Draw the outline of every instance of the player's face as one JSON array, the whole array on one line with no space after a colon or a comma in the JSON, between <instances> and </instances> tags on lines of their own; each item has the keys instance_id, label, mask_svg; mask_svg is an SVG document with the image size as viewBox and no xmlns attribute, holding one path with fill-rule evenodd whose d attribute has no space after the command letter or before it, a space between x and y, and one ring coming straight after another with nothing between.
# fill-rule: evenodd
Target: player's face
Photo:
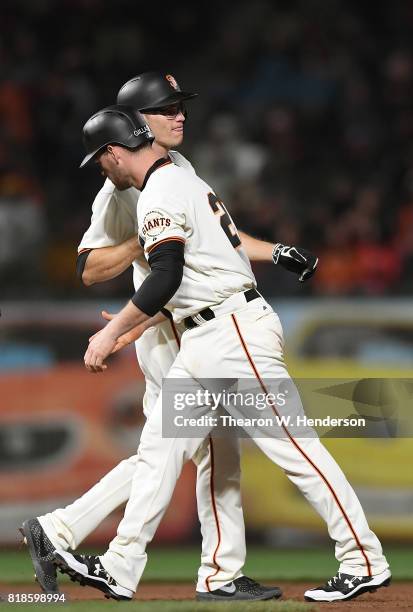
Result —
<instances>
[{"instance_id":1,"label":"player's face","mask_svg":"<svg viewBox=\"0 0 413 612\"><path fill-rule=\"evenodd\" d=\"M184 125L186 112L182 102L158 109L150 110L144 113L144 117L154 135L156 142L160 145L168 149L177 147L182 143L184 134Z\"/></svg>"},{"instance_id":2,"label":"player's face","mask_svg":"<svg viewBox=\"0 0 413 612\"><path fill-rule=\"evenodd\" d=\"M118 190L125 190L132 186L132 180L123 159L122 148L115 145L110 145L107 149L97 156L95 160L100 169L102 176L109 178Z\"/></svg>"}]
</instances>

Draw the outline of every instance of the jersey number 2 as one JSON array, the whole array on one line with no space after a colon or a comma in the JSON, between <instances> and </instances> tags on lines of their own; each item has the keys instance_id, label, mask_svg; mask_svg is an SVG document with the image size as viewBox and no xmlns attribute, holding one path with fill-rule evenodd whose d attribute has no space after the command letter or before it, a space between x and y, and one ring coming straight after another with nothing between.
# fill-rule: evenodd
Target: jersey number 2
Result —
<instances>
[{"instance_id":1,"label":"jersey number 2","mask_svg":"<svg viewBox=\"0 0 413 612\"><path fill-rule=\"evenodd\" d=\"M223 203L217 198L215 194L209 192L208 197L209 203L214 214L219 215L220 221L221 226L229 240L234 248L236 248L242 244L239 237L235 226Z\"/></svg>"}]
</instances>

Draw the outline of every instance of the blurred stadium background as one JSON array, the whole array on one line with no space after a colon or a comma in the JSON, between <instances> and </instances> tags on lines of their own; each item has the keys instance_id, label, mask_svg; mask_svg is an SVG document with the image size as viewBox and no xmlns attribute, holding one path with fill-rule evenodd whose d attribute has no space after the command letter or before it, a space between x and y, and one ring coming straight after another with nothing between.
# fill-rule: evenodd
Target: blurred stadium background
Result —
<instances>
[{"instance_id":1,"label":"blurred stadium background","mask_svg":"<svg viewBox=\"0 0 413 612\"><path fill-rule=\"evenodd\" d=\"M304 246L318 254L321 263L315 279L303 286L287 273L265 264L254 266L260 289L278 312L285 327L288 363L296 376L345 378L390 377L410 378L413 359L413 54L412 42L413 6L409 1L370 4L347 0L257 0L253 2L181 2L158 8L131 1L77 0L3 0L0 8L0 272L2 316L0 326L0 542L4 547L17 544L16 529L21 520L73 500L120 460L134 452L142 423L141 404L143 385L132 350L117 356L105 376L92 377L83 370L82 359L88 336L101 326L100 309L116 310L131 293L131 274L85 289L75 278L76 247L89 224L91 203L102 182L97 172L77 170L82 155L81 126L93 111L112 102L120 85L136 73L157 68L171 72L185 88L201 94L190 105L183 152L225 200L239 228L268 240ZM373 528L388 544L413 541L413 487L411 438L327 439L327 443L360 495ZM250 444L244 443L243 492L249 540L275 547L322 547L327 541L323 524L280 472ZM156 539L158 543L196 542L199 538L195 504L193 468L187 465ZM88 542L101 546L115 530L119 514L108 519Z\"/></svg>"}]
</instances>

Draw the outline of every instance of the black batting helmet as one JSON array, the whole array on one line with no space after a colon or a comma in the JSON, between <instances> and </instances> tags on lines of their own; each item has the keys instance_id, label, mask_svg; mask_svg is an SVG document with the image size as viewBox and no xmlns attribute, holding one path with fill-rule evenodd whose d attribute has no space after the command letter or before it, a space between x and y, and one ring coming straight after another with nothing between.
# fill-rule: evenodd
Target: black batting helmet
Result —
<instances>
[{"instance_id":1,"label":"black batting helmet","mask_svg":"<svg viewBox=\"0 0 413 612\"><path fill-rule=\"evenodd\" d=\"M154 137L149 127L140 113L132 107L121 105L113 105L100 110L91 117L85 124L83 128L83 141L87 153L80 165L81 168L88 164L99 151L109 144L117 144L129 149L133 149L149 141L153 141Z\"/></svg>"},{"instance_id":2,"label":"black batting helmet","mask_svg":"<svg viewBox=\"0 0 413 612\"><path fill-rule=\"evenodd\" d=\"M127 104L143 112L152 109L158 109L196 97L199 94L186 92L182 91L174 77L170 74L152 71L143 73L131 79L122 86L118 93L117 100L117 104Z\"/></svg>"}]
</instances>

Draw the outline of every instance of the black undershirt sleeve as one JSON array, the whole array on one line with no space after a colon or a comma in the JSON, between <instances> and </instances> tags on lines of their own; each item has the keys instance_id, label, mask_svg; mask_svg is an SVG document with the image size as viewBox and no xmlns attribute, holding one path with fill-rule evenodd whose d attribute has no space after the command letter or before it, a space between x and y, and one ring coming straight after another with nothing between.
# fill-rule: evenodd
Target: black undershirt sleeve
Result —
<instances>
[{"instance_id":1,"label":"black undershirt sleeve","mask_svg":"<svg viewBox=\"0 0 413 612\"><path fill-rule=\"evenodd\" d=\"M77 257L76 268L76 274L78 278L82 281L82 277L87 259L92 249L89 249L89 250L79 253Z\"/></svg>"},{"instance_id":2,"label":"black undershirt sleeve","mask_svg":"<svg viewBox=\"0 0 413 612\"><path fill-rule=\"evenodd\" d=\"M176 240L171 240L161 244L150 253L148 261L151 269L150 273L132 298L132 302L143 312L149 316L153 316L163 308L177 291L182 281L184 262L184 242Z\"/></svg>"}]
</instances>

